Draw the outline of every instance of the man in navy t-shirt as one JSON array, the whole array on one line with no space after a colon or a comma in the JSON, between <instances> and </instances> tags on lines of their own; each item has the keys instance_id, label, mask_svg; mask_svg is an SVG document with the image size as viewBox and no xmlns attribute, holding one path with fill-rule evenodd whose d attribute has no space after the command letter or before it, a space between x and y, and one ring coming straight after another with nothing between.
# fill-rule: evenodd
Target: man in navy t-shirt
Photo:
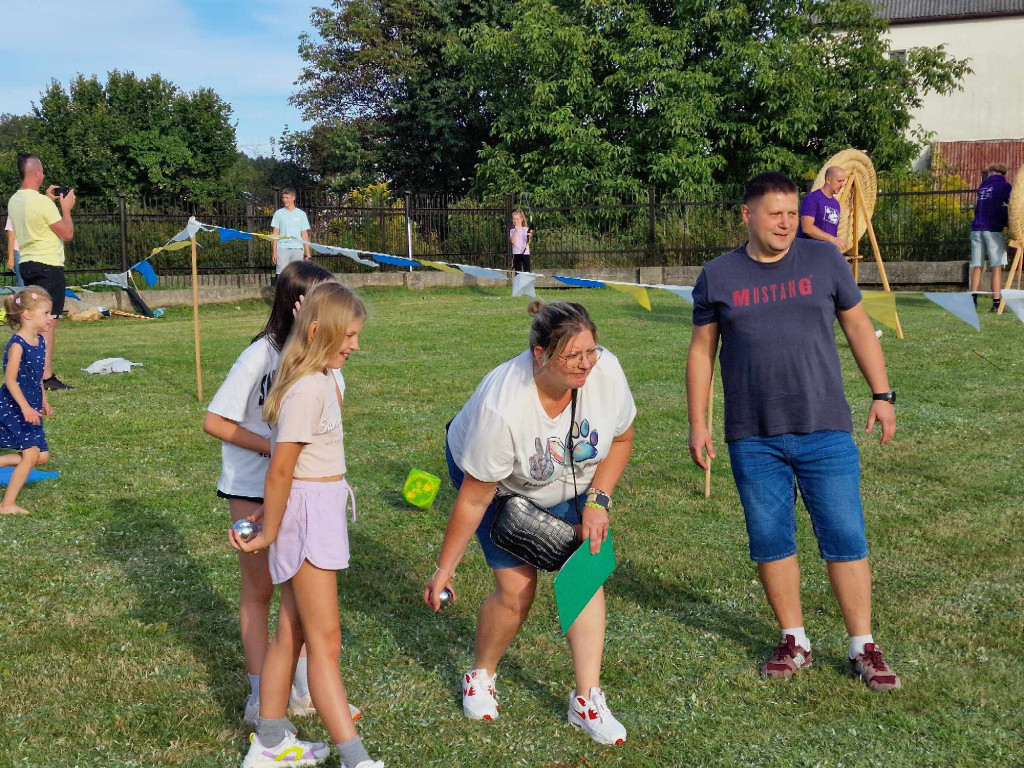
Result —
<instances>
[{"instance_id":1,"label":"man in navy t-shirt","mask_svg":"<svg viewBox=\"0 0 1024 768\"><path fill-rule=\"evenodd\" d=\"M993 304L990 311L997 312L1001 301L1001 269L1007 265L1007 245L1002 233L1008 222L1008 203L1012 186L1005 178L1006 166L1001 163L992 163L986 169L987 174L978 189L975 213L971 228L970 241L971 290L976 304L983 266L986 256L992 273Z\"/></svg>"},{"instance_id":2,"label":"man in navy t-shirt","mask_svg":"<svg viewBox=\"0 0 1024 768\"><path fill-rule=\"evenodd\" d=\"M895 434L894 392L890 388L881 347L862 305L860 292L841 253L831 244L796 238L798 201L796 186L782 173L763 173L748 182L741 207L749 238L746 245L706 263L693 290L693 329L686 374L691 457L703 469L715 453L705 416L718 341L725 401L725 438L746 521L751 559L755 561L764 590L781 628L781 641L761 671L766 677L787 678L811 664L811 647L803 625L797 557L795 503L797 486L807 508L850 639L849 664L874 692L899 688L900 680L887 666L871 634L871 584L859 483L859 456L851 434L854 425L844 391L834 331L836 318L873 395L866 431L881 423L883 445Z\"/></svg>"},{"instance_id":3,"label":"man in navy t-shirt","mask_svg":"<svg viewBox=\"0 0 1024 768\"><path fill-rule=\"evenodd\" d=\"M804 198L800 208L800 218L798 237L806 239L815 239L835 245L841 252L845 252L848 246L847 242L837 237L841 211L840 203L836 197L844 186L849 172L838 166L830 166L826 170L824 183L822 187L807 194Z\"/></svg>"}]
</instances>

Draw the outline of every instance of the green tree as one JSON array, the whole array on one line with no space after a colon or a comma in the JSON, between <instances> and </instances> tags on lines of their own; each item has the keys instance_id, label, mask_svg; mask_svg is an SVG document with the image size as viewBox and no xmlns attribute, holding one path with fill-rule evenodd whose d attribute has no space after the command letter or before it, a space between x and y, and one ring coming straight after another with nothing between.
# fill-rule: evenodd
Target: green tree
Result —
<instances>
[{"instance_id":1,"label":"green tree","mask_svg":"<svg viewBox=\"0 0 1024 768\"><path fill-rule=\"evenodd\" d=\"M305 64L293 102L302 108L306 118L320 126L334 126L340 140L353 143L341 126L354 130L359 152L339 152L334 158L349 165L336 171L341 175L353 174L366 183L368 168L376 178L389 180L394 188L421 191L462 192L472 183L478 151L490 135L491 119L482 106L481 93L468 88L462 65L445 54L448 46L456 41L459 30L484 20L501 18L504 6L499 0L333 0L328 8L315 8L311 19L320 39L302 36L299 53Z\"/></svg>"},{"instance_id":2,"label":"green tree","mask_svg":"<svg viewBox=\"0 0 1024 768\"><path fill-rule=\"evenodd\" d=\"M53 80L34 107L31 127L36 153L43 158L49 181L74 186L82 195L95 198L112 197L122 193L133 196L172 195L201 200L222 199L231 193L222 177L235 161L235 131L231 121L231 107L209 88L187 93L157 74L140 80L132 72L111 71L105 84L96 77L76 76L67 88Z\"/></svg>"},{"instance_id":3,"label":"green tree","mask_svg":"<svg viewBox=\"0 0 1024 768\"><path fill-rule=\"evenodd\" d=\"M816 169L833 152L851 145L869 151L879 169L903 167L916 155L924 136L907 134L913 110L927 91L948 92L958 87L968 63L950 58L942 49L913 49L905 61L889 60L883 35L887 27L866 0L635 0L519 0L498 23L481 22L463 32L448 54L468 72L472 89L485 94L484 109L493 116L491 138L482 153L475 186L480 193L518 189L600 198L628 196L649 185L692 192L716 183L735 184L762 170L780 169L796 176Z\"/></svg>"}]
</instances>

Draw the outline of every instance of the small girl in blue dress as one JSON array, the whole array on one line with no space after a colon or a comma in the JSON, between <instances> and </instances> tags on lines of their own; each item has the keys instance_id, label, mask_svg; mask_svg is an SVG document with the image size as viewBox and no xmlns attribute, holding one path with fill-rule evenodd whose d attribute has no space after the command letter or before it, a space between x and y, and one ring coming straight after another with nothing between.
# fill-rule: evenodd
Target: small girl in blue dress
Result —
<instances>
[{"instance_id":1,"label":"small girl in blue dress","mask_svg":"<svg viewBox=\"0 0 1024 768\"><path fill-rule=\"evenodd\" d=\"M42 334L52 321L52 302L48 292L33 285L5 298L6 322L14 331L4 351L4 383L0 390L0 448L14 449L17 453L0 456L0 467L15 467L0 504L0 514L26 514L26 510L16 504L16 499L32 468L45 463L50 457L41 419L52 415L42 383L45 360L45 343Z\"/></svg>"}]
</instances>

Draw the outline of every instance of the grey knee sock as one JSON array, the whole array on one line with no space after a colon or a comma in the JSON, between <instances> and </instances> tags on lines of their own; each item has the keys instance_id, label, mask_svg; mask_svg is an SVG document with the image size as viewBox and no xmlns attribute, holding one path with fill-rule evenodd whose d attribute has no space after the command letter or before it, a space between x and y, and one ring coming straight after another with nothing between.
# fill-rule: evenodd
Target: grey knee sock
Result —
<instances>
[{"instance_id":1,"label":"grey knee sock","mask_svg":"<svg viewBox=\"0 0 1024 768\"><path fill-rule=\"evenodd\" d=\"M353 768L361 762L366 761L371 759L364 747L360 737L357 736L349 740L335 745L340 757L344 768Z\"/></svg>"},{"instance_id":2,"label":"grey knee sock","mask_svg":"<svg viewBox=\"0 0 1024 768\"><path fill-rule=\"evenodd\" d=\"M294 728L287 718L268 719L260 717L257 730L257 736L262 744L266 747L274 748L284 740L286 732L290 731L289 727Z\"/></svg>"}]
</instances>

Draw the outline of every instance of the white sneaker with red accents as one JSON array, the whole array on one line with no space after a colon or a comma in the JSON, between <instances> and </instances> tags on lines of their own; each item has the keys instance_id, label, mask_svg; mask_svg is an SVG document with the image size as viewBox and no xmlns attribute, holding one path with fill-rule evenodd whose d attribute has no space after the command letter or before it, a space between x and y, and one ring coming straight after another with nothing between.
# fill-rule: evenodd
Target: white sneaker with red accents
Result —
<instances>
[{"instance_id":1,"label":"white sneaker with red accents","mask_svg":"<svg viewBox=\"0 0 1024 768\"><path fill-rule=\"evenodd\" d=\"M568 719L569 724L584 731L595 741L602 744L615 745L625 742L627 734L625 727L614 717L606 703L602 688L594 687L590 691L590 698L586 699L574 690L569 698Z\"/></svg>"},{"instance_id":2,"label":"white sneaker with red accents","mask_svg":"<svg viewBox=\"0 0 1024 768\"><path fill-rule=\"evenodd\" d=\"M495 684L497 674L489 676L485 668L468 670L462 678L463 706L465 716L470 719L491 721L498 718L500 707L497 702Z\"/></svg>"}]
</instances>

